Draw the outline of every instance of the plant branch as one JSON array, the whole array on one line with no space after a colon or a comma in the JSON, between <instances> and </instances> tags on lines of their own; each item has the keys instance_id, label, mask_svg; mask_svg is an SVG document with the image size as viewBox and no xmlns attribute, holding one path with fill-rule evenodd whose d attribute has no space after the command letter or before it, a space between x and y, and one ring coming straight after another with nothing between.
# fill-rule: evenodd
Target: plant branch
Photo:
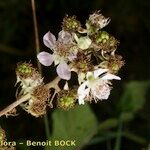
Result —
<instances>
[{"instance_id":1,"label":"plant branch","mask_svg":"<svg viewBox=\"0 0 150 150\"><path fill-rule=\"evenodd\" d=\"M35 34L35 40L36 50L37 54L38 54L40 50L39 37L38 32L37 21L36 17L37 19L36 15L36 11L35 2L34 0L31 0L32 10L33 15L33 19Z\"/></svg>"},{"instance_id":2,"label":"plant branch","mask_svg":"<svg viewBox=\"0 0 150 150\"><path fill-rule=\"evenodd\" d=\"M23 96L22 97L11 104L7 107L2 110L1 112L0 110L0 117L4 115L7 115L9 112L22 103L26 101L30 98L30 94L27 94Z\"/></svg>"},{"instance_id":3,"label":"plant branch","mask_svg":"<svg viewBox=\"0 0 150 150\"><path fill-rule=\"evenodd\" d=\"M30 94L25 94L27 95L23 95L20 99L18 99L7 107L5 108L1 111L0 112L0 117L4 115L7 115L7 113L11 112L11 111L22 103L28 100L29 100L30 96ZM58 84L61 79L58 77L56 77L56 78L47 84L47 86L50 90L50 88L54 88L56 91L57 92L61 91L60 90L59 86L58 85Z\"/></svg>"},{"instance_id":4,"label":"plant branch","mask_svg":"<svg viewBox=\"0 0 150 150\"><path fill-rule=\"evenodd\" d=\"M36 53L37 55L40 51L39 36L38 29L37 20L36 13L35 0L31 0L32 11L33 19L34 26L35 40ZM41 74L42 76L42 72L41 65L37 60L37 63L39 71Z\"/></svg>"}]
</instances>

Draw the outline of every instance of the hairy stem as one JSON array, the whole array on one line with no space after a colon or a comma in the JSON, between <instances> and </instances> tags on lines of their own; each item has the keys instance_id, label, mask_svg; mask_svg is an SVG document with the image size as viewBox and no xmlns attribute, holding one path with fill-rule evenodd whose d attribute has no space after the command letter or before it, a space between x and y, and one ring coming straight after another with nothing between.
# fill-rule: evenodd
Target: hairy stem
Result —
<instances>
[{"instance_id":1,"label":"hairy stem","mask_svg":"<svg viewBox=\"0 0 150 150\"><path fill-rule=\"evenodd\" d=\"M0 117L4 115L8 115L6 114L8 113L16 107L22 103L28 100L29 100L30 96L30 94L27 94L23 96L22 97L11 104L1 111L0 112Z\"/></svg>"},{"instance_id":2,"label":"hairy stem","mask_svg":"<svg viewBox=\"0 0 150 150\"><path fill-rule=\"evenodd\" d=\"M8 111L9 112L18 106L22 103L28 100L29 100L30 96L30 94L27 94L23 96L19 99L18 99L7 107L5 108L1 111L0 112L0 117L4 115L7 115ZM55 79L48 83L47 82L47 86L50 90L50 88L54 88L58 93L60 90L60 89L58 85L58 84L60 80L59 76L58 78L57 76Z\"/></svg>"}]
</instances>

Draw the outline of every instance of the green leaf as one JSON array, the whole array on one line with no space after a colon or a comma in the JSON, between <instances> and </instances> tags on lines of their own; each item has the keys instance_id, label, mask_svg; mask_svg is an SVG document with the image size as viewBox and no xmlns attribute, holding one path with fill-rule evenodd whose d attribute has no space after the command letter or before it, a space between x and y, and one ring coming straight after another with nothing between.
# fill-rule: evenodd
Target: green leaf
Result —
<instances>
[{"instance_id":1,"label":"green leaf","mask_svg":"<svg viewBox=\"0 0 150 150\"><path fill-rule=\"evenodd\" d=\"M73 150L82 145L86 144L93 136L97 131L97 121L95 116L88 105L83 105L85 106L78 106L75 108L69 111L64 111L59 109L55 110L52 116L53 122L53 131L52 135L49 140L53 141L52 142L52 144L51 149L56 150L54 149L65 150ZM56 140L75 140L75 142L76 146L69 146L71 147L63 146L56 146L55 144ZM46 147L47 150L50 148Z\"/></svg>"},{"instance_id":2,"label":"green leaf","mask_svg":"<svg viewBox=\"0 0 150 150\"><path fill-rule=\"evenodd\" d=\"M118 107L119 105L119 110L124 113L131 113L130 115L134 113L135 113L142 108L145 103L146 99L146 94L148 90L150 83L149 81L132 81L128 83L127 83L125 87L123 95L120 101ZM125 116L127 115L122 115Z\"/></svg>"}]
</instances>

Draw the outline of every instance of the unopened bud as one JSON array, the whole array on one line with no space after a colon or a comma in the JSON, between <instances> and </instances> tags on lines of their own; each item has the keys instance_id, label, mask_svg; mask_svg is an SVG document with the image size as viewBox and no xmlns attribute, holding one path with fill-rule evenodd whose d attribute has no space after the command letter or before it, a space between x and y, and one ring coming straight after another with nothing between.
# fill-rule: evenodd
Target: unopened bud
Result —
<instances>
[{"instance_id":1,"label":"unopened bud","mask_svg":"<svg viewBox=\"0 0 150 150\"><path fill-rule=\"evenodd\" d=\"M58 96L57 105L59 107L65 110L68 110L74 107L75 105L76 100L76 96L74 92L76 92L74 90L66 91L68 90L64 90L60 92Z\"/></svg>"},{"instance_id":2,"label":"unopened bud","mask_svg":"<svg viewBox=\"0 0 150 150\"><path fill-rule=\"evenodd\" d=\"M68 31L72 31L70 32L74 31L77 31L80 27L81 26L79 21L77 21L75 16L69 17L67 14L66 16L63 20L62 26L63 30Z\"/></svg>"}]
</instances>

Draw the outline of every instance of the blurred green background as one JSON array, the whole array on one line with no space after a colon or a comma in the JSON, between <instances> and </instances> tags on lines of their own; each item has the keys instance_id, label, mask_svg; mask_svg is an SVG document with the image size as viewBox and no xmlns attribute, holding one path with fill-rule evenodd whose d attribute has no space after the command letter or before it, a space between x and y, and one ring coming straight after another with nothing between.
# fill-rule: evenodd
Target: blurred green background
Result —
<instances>
[{"instance_id":1,"label":"blurred green background","mask_svg":"<svg viewBox=\"0 0 150 150\"><path fill-rule=\"evenodd\" d=\"M38 24L41 50L47 50L42 41L43 35L49 30L57 35L57 34L61 29L61 23L65 14L72 15L76 15L79 20L84 23L88 16L96 10L101 10L104 16L111 18L111 23L104 29L109 33L116 37L120 42L120 46L118 47L118 51L124 58L126 63L118 75L123 79L119 82L115 82L109 100L100 102L99 103L80 107L68 112L64 112L60 110L49 110L48 114L49 124L51 135L49 139L68 138L77 140L77 147L65 148L67 147L51 147L46 149L69 150L73 149L84 150L120 150L149 150L148 146L150 141L150 57L150 50L149 46L150 40L150 0L140 0L75 0L35 0L36 3ZM0 0L0 67L1 71L0 76L0 110L15 100L15 92L16 88L14 87L16 80L15 71L16 63L22 61L30 61L36 66L36 54L34 40L34 32L32 15L31 2L30 0ZM6 118L4 117L0 118L0 124L7 134L8 140L23 141L28 139L33 140L46 140L45 126L43 118L35 118L18 108L19 116ZM46 82L52 79L50 73L54 71L43 66L43 71ZM35 150L42 149L42 147L28 147L18 145L16 150L24 150L31 149Z\"/></svg>"}]
</instances>

